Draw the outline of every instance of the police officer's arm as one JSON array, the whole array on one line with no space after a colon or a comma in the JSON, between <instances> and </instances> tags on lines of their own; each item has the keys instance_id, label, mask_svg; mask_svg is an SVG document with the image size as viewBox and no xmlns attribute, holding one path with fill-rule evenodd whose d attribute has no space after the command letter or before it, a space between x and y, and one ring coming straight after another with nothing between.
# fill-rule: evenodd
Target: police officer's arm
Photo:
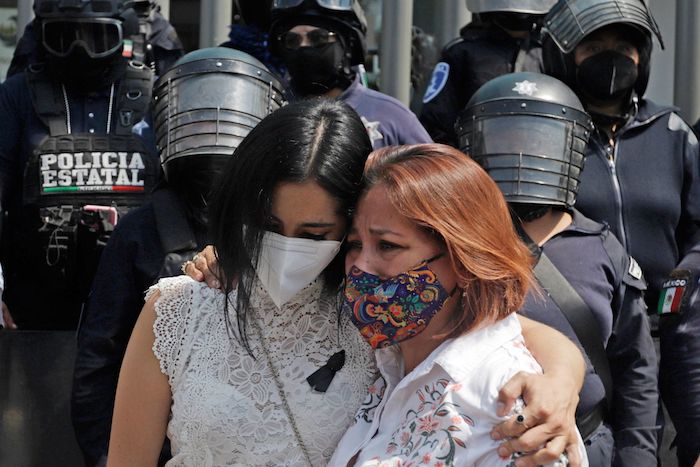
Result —
<instances>
[{"instance_id":1,"label":"police officer's arm","mask_svg":"<svg viewBox=\"0 0 700 467\"><path fill-rule=\"evenodd\" d=\"M143 308L130 339L120 374L115 403L107 466L112 467L125 467L156 466L160 451L165 437L172 398L167 376L160 371L160 365L152 349L155 339L153 327L156 318L155 303L160 294L154 293Z\"/></svg>"},{"instance_id":2,"label":"police officer's arm","mask_svg":"<svg viewBox=\"0 0 700 467\"><path fill-rule=\"evenodd\" d=\"M143 291L151 284L138 277L134 267L137 246L126 237L125 232L129 231L131 217L127 216L114 231L102 254L101 261L94 279L90 297L83 315L78 335L78 344L73 383L71 416L77 440L82 450L88 465L95 465L107 452L115 392L121 364L131 332L143 305Z\"/></svg>"},{"instance_id":3,"label":"police officer's arm","mask_svg":"<svg viewBox=\"0 0 700 467\"><path fill-rule=\"evenodd\" d=\"M689 464L700 452L700 400L700 316L700 299L697 281L700 276L700 165L698 140L694 133L683 125L678 131L685 131L683 203L680 221L676 236L679 240L679 248L683 255L675 271L669 274L674 277L686 277L689 283L683 288L676 289L684 298L680 307L669 313L661 314L659 322L659 329L661 349L660 376L661 393L669 413L677 430L677 455Z\"/></svg>"},{"instance_id":4,"label":"police officer's arm","mask_svg":"<svg viewBox=\"0 0 700 467\"><path fill-rule=\"evenodd\" d=\"M679 241L679 249L681 253L681 259L677 267L679 269L700 270L700 145L694 132L675 114L671 114L669 126L672 126L671 122L675 122L680 127L679 131L685 135L683 148L684 154L683 195L681 210L681 216L676 236Z\"/></svg>"},{"instance_id":5,"label":"police officer's arm","mask_svg":"<svg viewBox=\"0 0 700 467\"><path fill-rule=\"evenodd\" d=\"M460 63L460 58L457 54L457 48L448 44L443 51L440 60L436 66L424 98L424 102L419 120L435 142L458 147L458 143L454 126L459 114L467 103L464 94L459 78L459 71L465 64Z\"/></svg>"},{"instance_id":6,"label":"police officer's arm","mask_svg":"<svg viewBox=\"0 0 700 467\"><path fill-rule=\"evenodd\" d=\"M502 444L503 451L498 454L508 455L520 451L533 453L518 460L532 466L556 461L561 453L566 449L572 466L580 465L577 434L575 422L575 412L579 399L578 395L583 384L585 373L585 363L580 351L567 337L548 326L518 315L527 347L543 368L544 375L535 375L520 373L508 382L499 393L499 400L503 405L500 415L507 414L516 398L522 396L526 403L523 413L525 417L525 425L516 423L515 418L496 426L491 435L496 439L513 436L517 437Z\"/></svg>"},{"instance_id":7,"label":"police officer's arm","mask_svg":"<svg viewBox=\"0 0 700 467\"><path fill-rule=\"evenodd\" d=\"M644 283L643 279L631 276L627 267L621 286L624 291L614 316L613 331L606 348L613 380L613 395L610 421L615 441L615 449L614 466L626 466L635 467L656 465L657 438L658 364L643 296Z\"/></svg>"}]
</instances>

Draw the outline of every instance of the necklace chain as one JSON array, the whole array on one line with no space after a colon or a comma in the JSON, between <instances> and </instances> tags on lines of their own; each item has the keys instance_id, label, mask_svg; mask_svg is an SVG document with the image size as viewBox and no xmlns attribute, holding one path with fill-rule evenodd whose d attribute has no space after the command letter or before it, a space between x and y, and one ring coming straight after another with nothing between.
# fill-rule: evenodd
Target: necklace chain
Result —
<instances>
[{"instance_id":1,"label":"necklace chain","mask_svg":"<svg viewBox=\"0 0 700 467\"><path fill-rule=\"evenodd\" d=\"M251 321L260 340L261 347L265 356L267 363L270 368L277 389L282 402L283 408L287 416L297 441L309 465L313 467L310 454L304 442L292 411L287 399L284 388L276 368L273 363L271 358L260 327L255 317L251 316Z\"/></svg>"}]
</instances>

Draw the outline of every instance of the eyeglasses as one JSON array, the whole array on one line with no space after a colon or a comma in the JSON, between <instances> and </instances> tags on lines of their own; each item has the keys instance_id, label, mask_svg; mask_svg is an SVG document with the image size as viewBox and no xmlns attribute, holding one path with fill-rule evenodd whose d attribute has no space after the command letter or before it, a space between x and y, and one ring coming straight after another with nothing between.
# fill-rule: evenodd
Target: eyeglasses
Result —
<instances>
[{"instance_id":1,"label":"eyeglasses","mask_svg":"<svg viewBox=\"0 0 700 467\"><path fill-rule=\"evenodd\" d=\"M279 36L283 46L289 50L298 50L304 42L305 37L310 47L320 47L336 41L336 33L322 28L317 28L303 34L289 31Z\"/></svg>"}]
</instances>

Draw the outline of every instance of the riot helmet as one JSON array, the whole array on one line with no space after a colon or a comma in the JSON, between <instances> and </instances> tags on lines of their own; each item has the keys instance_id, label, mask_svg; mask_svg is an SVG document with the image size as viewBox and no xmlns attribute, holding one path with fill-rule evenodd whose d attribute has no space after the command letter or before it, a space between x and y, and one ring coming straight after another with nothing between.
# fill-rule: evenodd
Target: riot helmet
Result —
<instances>
[{"instance_id":1,"label":"riot helmet","mask_svg":"<svg viewBox=\"0 0 700 467\"><path fill-rule=\"evenodd\" d=\"M475 93L458 119L456 126L460 149L481 164L498 185L509 203L526 205L570 208L574 205L587 142L593 127L592 122L575 93L559 80L539 73L522 72L503 75L486 83Z\"/></svg>"},{"instance_id":2,"label":"riot helmet","mask_svg":"<svg viewBox=\"0 0 700 467\"><path fill-rule=\"evenodd\" d=\"M545 71L570 86L585 101L585 97L578 75L579 71L574 58L574 50L587 37L606 28L612 28L633 43L639 53L639 62L634 68L622 58L613 56L605 57L610 63L611 70L617 69L617 73L609 73L611 95L616 88L631 87L628 93L630 98L632 89L639 97L644 94L648 85L652 47L652 36L655 35L663 49L663 40L658 26L644 0L559 0L546 17L544 21L543 60ZM614 83L615 79L624 81L634 78L633 83ZM607 51L609 55L616 55L611 51ZM607 73L596 73L601 76ZM622 74L636 76L622 76Z\"/></svg>"},{"instance_id":3,"label":"riot helmet","mask_svg":"<svg viewBox=\"0 0 700 467\"><path fill-rule=\"evenodd\" d=\"M540 27L543 17L556 2L556 0L466 0L467 8L481 21L492 23L508 31L531 31Z\"/></svg>"},{"instance_id":4,"label":"riot helmet","mask_svg":"<svg viewBox=\"0 0 700 467\"><path fill-rule=\"evenodd\" d=\"M271 49L283 59L291 79L291 86L294 92L301 96L319 96L335 88L344 89L348 87L355 75L351 67L363 63L366 50L365 35L367 27L363 10L357 0L273 0L271 13L272 21L270 32Z\"/></svg>"},{"instance_id":5,"label":"riot helmet","mask_svg":"<svg viewBox=\"0 0 700 467\"><path fill-rule=\"evenodd\" d=\"M466 5L470 12L478 14L496 12L519 13L537 15L545 15L556 2L556 0L466 0Z\"/></svg>"},{"instance_id":6,"label":"riot helmet","mask_svg":"<svg viewBox=\"0 0 700 467\"><path fill-rule=\"evenodd\" d=\"M271 112L284 105L283 86L260 61L245 53L231 48L216 47L197 50L184 56L156 82L154 89L154 115L156 142L167 183L193 199L204 200L216 175L232 155L242 140L258 122Z\"/></svg>"}]
</instances>

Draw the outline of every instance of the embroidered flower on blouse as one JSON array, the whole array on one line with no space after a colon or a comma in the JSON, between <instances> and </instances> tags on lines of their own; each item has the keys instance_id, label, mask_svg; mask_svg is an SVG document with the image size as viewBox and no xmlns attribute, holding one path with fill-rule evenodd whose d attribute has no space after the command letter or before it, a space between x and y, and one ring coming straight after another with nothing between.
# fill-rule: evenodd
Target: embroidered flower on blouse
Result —
<instances>
[{"instance_id":1,"label":"embroidered flower on blouse","mask_svg":"<svg viewBox=\"0 0 700 467\"><path fill-rule=\"evenodd\" d=\"M247 422L241 424L241 428L244 432L252 434L256 441L263 442L273 436L283 432L286 426L279 420L272 417L278 414L273 405L266 405L261 411L250 411L247 415Z\"/></svg>"},{"instance_id":2,"label":"embroidered flower on blouse","mask_svg":"<svg viewBox=\"0 0 700 467\"><path fill-rule=\"evenodd\" d=\"M430 415L425 417L418 419L418 427L419 431L423 432L426 434L431 434L440 426L440 422L433 419Z\"/></svg>"},{"instance_id":3,"label":"embroidered flower on blouse","mask_svg":"<svg viewBox=\"0 0 700 467\"><path fill-rule=\"evenodd\" d=\"M231 382L235 384L240 393L247 397L250 397L260 404L266 402L268 398L269 386L272 377L263 359L254 360L250 358L241 359L240 366L232 371L230 378Z\"/></svg>"},{"instance_id":4,"label":"embroidered flower on blouse","mask_svg":"<svg viewBox=\"0 0 700 467\"><path fill-rule=\"evenodd\" d=\"M452 465L458 448L465 448L470 429L475 423L473 419L461 412L459 405L445 400L450 389L455 389L458 385L448 385L448 380L440 379L433 384L416 391L416 409L409 409L406 413L404 423L397 429L387 447L387 453L396 453L404 458L407 462L401 465L419 463L428 464L435 458L447 465Z\"/></svg>"}]
</instances>

